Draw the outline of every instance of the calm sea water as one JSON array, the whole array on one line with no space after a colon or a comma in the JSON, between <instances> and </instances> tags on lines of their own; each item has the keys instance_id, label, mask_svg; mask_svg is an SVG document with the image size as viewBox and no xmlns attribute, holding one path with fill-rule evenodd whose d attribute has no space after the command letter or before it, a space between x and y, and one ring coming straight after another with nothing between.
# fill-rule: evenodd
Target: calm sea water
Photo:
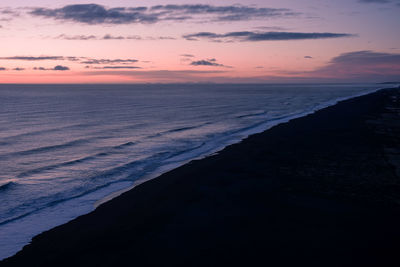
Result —
<instances>
[{"instance_id":1,"label":"calm sea water","mask_svg":"<svg viewBox=\"0 0 400 267\"><path fill-rule=\"evenodd\" d=\"M10 256L27 244L34 235L93 210L95 203L111 193L130 186L136 181L153 173L169 169L191 159L214 152L229 144L239 141L249 134L260 131L293 117L300 116L334 103L336 100L370 92L380 87L372 84L322 85L248 85L177 84L173 85L0 85L0 259Z\"/></svg>"}]
</instances>

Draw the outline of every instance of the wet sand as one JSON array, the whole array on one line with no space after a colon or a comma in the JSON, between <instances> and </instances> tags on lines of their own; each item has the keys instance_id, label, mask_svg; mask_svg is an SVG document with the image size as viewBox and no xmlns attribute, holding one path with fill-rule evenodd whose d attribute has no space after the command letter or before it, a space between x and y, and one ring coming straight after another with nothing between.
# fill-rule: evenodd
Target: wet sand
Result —
<instances>
[{"instance_id":1,"label":"wet sand","mask_svg":"<svg viewBox=\"0 0 400 267\"><path fill-rule=\"evenodd\" d=\"M142 184L114 199L99 206L95 211L35 237L33 242L16 255L1 262L0 266L256 266L400 266L400 119L400 89L383 89L375 93L344 101L315 113L274 127L262 133L251 136L240 143L229 146L219 153L201 160L196 160Z\"/></svg>"}]
</instances>

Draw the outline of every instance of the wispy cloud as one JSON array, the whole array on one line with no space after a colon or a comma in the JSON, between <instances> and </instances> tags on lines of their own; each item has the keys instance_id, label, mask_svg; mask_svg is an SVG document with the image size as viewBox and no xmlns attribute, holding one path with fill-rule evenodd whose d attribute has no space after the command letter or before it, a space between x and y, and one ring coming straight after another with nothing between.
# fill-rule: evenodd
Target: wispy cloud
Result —
<instances>
[{"instance_id":1,"label":"wispy cloud","mask_svg":"<svg viewBox=\"0 0 400 267\"><path fill-rule=\"evenodd\" d=\"M93 35L72 35L74 36L62 34L57 36L54 39L72 40L97 40L98 38L97 36Z\"/></svg>"},{"instance_id":2,"label":"wispy cloud","mask_svg":"<svg viewBox=\"0 0 400 267\"><path fill-rule=\"evenodd\" d=\"M174 39L176 38L167 36L151 37L143 37L136 35L121 36L117 36L109 34L103 35L105 36L85 35L70 35L62 34L57 36L53 39L72 40L86 41L93 40L176 40Z\"/></svg>"},{"instance_id":3,"label":"wispy cloud","mask_svg":"<svg viewBox=\"0 0 400 267\"><path fill-rule=\"evenodd\" d=\"M19 16L20 14L19 12L13 9L6 7L0 7L0 14L5 15Z\"/></svg>"},{"instance_id":4,"label":"wispy cloud","mask_svg":"<svg viewBox=\"0 0 400 267\"><path fill-rule=\"evenodd\" d=\"M23 61L70 61L82 64L89 65L107 65L121 64L126 65L133 64L139 61L136 59L99 59L83 57L67 56L13 56L9 57L0 57L0 60ZM37 67L36 70L50 70L41 67ZM62 65L58 65L56 70L64 70L66 69L61 69Z\"/></svg>"},{"instance_id":5,"label":"wispy cloud","mask_svg":"<svg viewBox=\"0 0 400 267\"><path fill-rule=\"evenodd\" d=\"M286 28L277 26L256 26L258 27L254 27L254 29L265 31L286 31L290 29Z\"/></svg>"},{"instance_id":6,"label":"wispy cloud","mask_svg":"<svg viewBox=\"0 0 400 267\"><path fill-rule=\"evenodd\" d=\"M100 67L92 67L92 69L141 69L141 67L133 66L104 66Z\"/></svg>"},{"instance_id":7,"label":"wispy cloud","mask_svg":"<svg viewBox=\"0 0 400 267\"><path fill-rule=\"evenodd\" d=\"M92 65L95 64L95 65L100 64L130 64L138 62L138 60L134 59L94 59L90 58L80 62L82 64Z\"/></svg>"},{"instance_id":8,"label":"wispy cloud","mask_svg":"<svg viewBox=\"0 0 400 267\"><path fill-rule=\"evenodd\" d=\"M34 61L51 60L65 60L65 57L61 56L40 56L36 57L32 56L13 56L11 57L0 57L0 60L17 60L30 61Z\"/></svg>"},{"instance_id":9,"label":"wispy cloud","mask_svg":"<svg viewBox=\"0 0 400 267\"><path fill-rule=\"evenodd\" d=\"M352 37L357 36L353 34L341 33L331 33L325 32L321 33L313 32L315 33L293 32L262 32L242 31L239 32L230 32L222 34L215 33L211 32L201 32L183 35L184 39L192 41L197 41L201 39L218 42L251 41L251 42L266 41L276 41L297 40L318 39L337 38L348 37Z\"/></svg>"},{"instance_id":10,"label":"wispy cloud","mask_svg":"<svg viewBox=\"0 0 400 267\"><path fill-rule=\"evenodd\" d=\"M9 21L13 18L18 17L20 16L20 12L16 9L12 9L7 7L0 7L0 21Z\"/></svg>"},{"instance_id":11,"label":"wispy cloud","mask_svg":"<svg viewBox=\"0 0 400 267\"><path fill-rule=\"evenodd\" d=\"M245 21L259 19L287 17L293 17L301 14L286 8L259 8L251 6L241 5L216 6L210 5L160 5L149 7L124 7L108 8L104 6L96 4L75 4L53 9L44 7L34 8L29 12L30 15L60 20L89 24L127 24L140 23L145 24L156 23L162 21L173 21L177 22L182 21Z\"/></svg>"},{"instance_id":12,"label":"wispy cloud","mask_svg":"<svg viewBox=\"0 0 400 267\"><path fill-rule=\"evenodd\" d=\"M192 59L196 57L195 56L191 54L181 54L180 57L180 61L183 62L190 62L194 60Z\"/></svg>"},{"instance_id":13,"label":"wispy cloud","mask_svg":"<svg viewBox=\"0 0 400 267\"><path fill-rule=\"evenodd\" d=\"M12 56L10 57L0 57L0 60L20 61L60 61L64 60L71 61L78 61L82 59L82 58L70 56L64 57L66 56Z\"/></svg>"}]
</instances>

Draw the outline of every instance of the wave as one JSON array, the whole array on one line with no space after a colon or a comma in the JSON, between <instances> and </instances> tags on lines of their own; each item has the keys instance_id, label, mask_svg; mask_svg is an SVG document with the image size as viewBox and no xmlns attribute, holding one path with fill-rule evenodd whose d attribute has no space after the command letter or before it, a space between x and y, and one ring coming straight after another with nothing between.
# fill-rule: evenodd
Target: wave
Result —
<instances>
[{"instance_id":1,"label":"wave","mask_svg":"<svg viewBox=\"0 0 400 267\"><path fill-rule=\"evenodd\" d=\"M68 148L72 146L78 145L91 142L93 140L89 139L77 139L79 140L75 140L61 144L46 146L31 149L14 152L6 154L0 155L0 158L5 158L17 156L25 156L34 154L43 153L55 150L61 149Z\"/></svg>"},{"instance_id":2,"label":"wave","mask_svg":"<svg viewBox=\"0 0 400 267\"><path fill-rule=\"evenodd\" d=\"M152 171L157 167L154 163L158 158L167 156L172 153L166 151L162 151L143 159L134 161L103 171L98 172L93 175L86 178L87 182L82 186L78 186L68 191L61 192L43 197L33 200L36 202L36 208L15 216L10 216L7 220L0 221L0 225L4 225L35 213L63 202L78 198L109 186L115 183L127 181L132 181L131 174L135 173L135 177L140 177L145 174ZM118 177L118 179L108 179L108 178L117 176L121 174L125 174L124 178ZM100 184L96 182L101 179L108 182ZM28 204L23 204L21 206L25 206ZM137 172L133 172L135 168ZM131 173L127 171L132 170ZM38 203L43 203L38 205Z\"/></svg>"},{"instance_id":3,"label":"wave","mask_svg":"<svg viewBox=\"0 0 400 267\"><path fill-rule=\"evenodd\" d=\"M176 128L161 132L158 133L153 135L148 136L149 139L162 136L165 135L167 135L171 133L181 132L189 130L197 129L205 126L211 124L211 122L207 122L197 125L193 126L181 127Z\"/></svg>"},{"instance_id":4,"label":"wave","mask_svg":"<svg viewBox=\"0 0 400 267\"><path fill-rule=\"evenodd\" d=\"M119 150L127 147L132 146L137 144L137 142L127 142L122 144L111 147L109 151L102 152L73 160L45 166L29 170L28 170L17 175L18 178L21 178L40 173L64 167L71 166L82 163L102 157L109 156L107 155L113 154L112 150Z\"/></svg>"},{"instance_id":5,"label":"wave","mask_svg":"<svg viewBox=\"0 0 400 267\"><path fill-rule=\"evenodd\" d=\"M137 142L127 142L113 147L115 149L122 149L127 147L132 146L137 144Z\"/></svg>"},{"instance_id":6,"label":"wave","mask_svg":"<svg viewBox=\"0 0 400 267\"><path fill-rule=\"evenodd\" d=\"M40 135L53 132L63 131L67 129L72 128L87 127L88 125L89 124L84 124L80 123L82 124L76 124L68 125L60 127L45 129L33 131L28 132L24 133L17 134L4 137L3 140L14 140L20 138L32 136ZM7 144L10 142L3 142L1 144Z\"/></svg>"},{"instance_id":7,"label":"wave","mask_svg":"<svg viewBox=\"0 0 400 267\"><path fill-rule=\"evenodd\" d=\"M104 184L91 189L69 197L59 198L56 197L58 196L49 196L44 198L51 198L54 200L45 203L45 204L32 210L16 216L12 217L10 217L2 221L0 221L0 226L13 222L26 217L33 214L50 207L52 207L63 202L81 197L87 194L91 193L108 186L114 183L115 182L111 182Z\"/></svg>"},{"instance_id":8,"label":"wave","mask_svg":"<svg viewBox=\"0 0 400 267\"><path fill-rule=\"evenodd\" d=\"M5 180L7 181L0 182L0 192L2 192L9 189L14 186L18 184L14 181L16 180Z\"/></svg>"},{"instance_id":9,"label":"wave","mask_svg":"<svg viewBox=\"0 0 400 267\"><path fill-rule=\"evenodd\" d=\"M85 183L86 189L80 186L75 188L68 192L64 192L51 195L38 199L34 202L42 202L43 204L33 210L23 213L0 222L0 226L12 222L30 215L46 208L51 207L63 202L78 198L109 186L115 183L126 181L132 181L132 175L137 179L148 173L150 173L159 167L159 163L163 162L169 159L175 158L181 155L200 148L206 144L201 142L201 144L188 149L176 151L167 150L161 151L139 160L137 160L111 168L107 170L98 172L86 178L87 182ZM36 169L20 174L20 176L37 173L61 166L69 165L74 163L81 162L86 159L94 158L103 153L100 153L95 155L72 161ZM132 145L134 142L128 142L114 147L114 148ZM98 184L99 179L106 181L106 183ZM118 179L108 179L111 177L116 177L119 176ZM124 174L123 178L121 178L120 174ZM179 159L175 161L181 161Z\"/></svg>"},{"instance_id":10,"label":"wave","mask_svg":"<svg viewBox=\"0 0 400 267\"><path fill-rule=\"evenodd\" d=\"M262 111L255 111L248 113L236 115L235 118L240 118L238 119L242 118L251 117L265 115L269 112L268 111L264 111L264 110Z\"/></svg>"}]
</instances>

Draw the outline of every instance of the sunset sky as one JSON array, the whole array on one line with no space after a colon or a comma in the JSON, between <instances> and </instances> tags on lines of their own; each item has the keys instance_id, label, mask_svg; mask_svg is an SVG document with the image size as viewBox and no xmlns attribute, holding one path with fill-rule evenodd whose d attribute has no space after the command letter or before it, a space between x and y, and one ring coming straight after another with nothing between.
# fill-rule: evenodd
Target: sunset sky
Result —
<instances>
[{"instance_id":1,"label":"sunset sky","mask_svg":"<svg viewBox=\"0 0 400 267\"><path fill-rule=\"evenodd\" d=\"M204 0L200 2L180 0L166 1L149 0L143 1L119 0L76 1L60 0L1 0L0 8L0 83L118 83L171 82L379 82L400 80L400 0L249 0L242 4L227 0L212 1Z\"/></svg>"}]
</instances>

